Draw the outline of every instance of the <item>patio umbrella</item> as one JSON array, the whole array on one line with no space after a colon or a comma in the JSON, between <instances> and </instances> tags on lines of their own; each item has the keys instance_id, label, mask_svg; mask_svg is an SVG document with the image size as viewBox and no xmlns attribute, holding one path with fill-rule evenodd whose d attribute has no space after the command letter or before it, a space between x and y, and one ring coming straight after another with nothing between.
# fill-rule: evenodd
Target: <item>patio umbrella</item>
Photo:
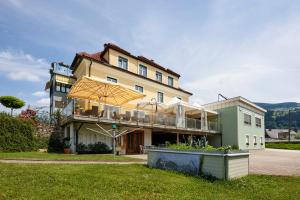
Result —
<instances>
[{"instance_id":1,"label":"patio umbrella","mask_svg":"<svg viewBox=\"0 0 300 200\"><path fill-rule=\"evenodd\" d=\"M114 83L99 79L84 76L74 83L68 95L68 97L88 100L101 101L107 104L119 106L133 100L145 97L145 95L132 89L126 87L116 83Z\"/></svg>"},{"instance_id":2,"label":"patio umbrella","mask_svg":"<svg viewBox=\"0 0 300 200\"><path fill-rule=\"evenodd\" d=\"M99 79L84 76L77 81L75 83L68 94L68 97L89 100L93 100L101 102L101 100L105 104L116 105L114 106L119 106L133 100L145 97L145 95L133 90L119 84L114 83ZM100 130L95 130L90 128L86 128L89 130L103 135L109 137L113 138L113 150L115 156L116 142L116 138L131 132L130 130L118 130L115 124L111 127L113 129L107 130L101 126L101 124L96 123Z\"/></svg>"}]
</instances>

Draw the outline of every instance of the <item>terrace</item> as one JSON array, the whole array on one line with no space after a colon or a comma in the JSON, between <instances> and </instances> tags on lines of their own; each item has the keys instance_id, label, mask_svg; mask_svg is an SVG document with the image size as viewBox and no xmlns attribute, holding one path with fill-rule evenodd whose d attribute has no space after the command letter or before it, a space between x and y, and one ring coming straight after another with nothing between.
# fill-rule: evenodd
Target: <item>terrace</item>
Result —
<instances>
[{"instance_id":1,"label":"terrace","mask_svg":"<svg viewBox=\"0 0 300 200\"><path fill-rule=\"evenodd\" d=\"M115 123L129 127L139 127L152 128L158 130L177 130L183 132L219 133L219 130L217 116L216 112L207 110L189 105L180 101L173 104L159 104L155 102L141 102L129 107L111 105L87 100L71 99L67 105L63 110L63 124L71 121L92 122L98 122L110 124Z\"/></svg>"}]
</instances>

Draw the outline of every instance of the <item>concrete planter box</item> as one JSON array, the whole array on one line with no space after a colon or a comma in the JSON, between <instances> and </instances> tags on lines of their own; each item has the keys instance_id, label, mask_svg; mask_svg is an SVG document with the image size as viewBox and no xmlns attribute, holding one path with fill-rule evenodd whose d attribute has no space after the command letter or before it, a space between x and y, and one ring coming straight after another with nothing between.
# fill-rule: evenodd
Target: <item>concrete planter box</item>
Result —
<instances>
[{"instance_id":1,"label":"concrete planter box","mask_svg":"<svg viewBox=\"0 0 300 200\"><path fill-rule=\"evenodd\" d=\"M176 150L166 149L148 149L148 166L153 168L157 168L178 171L186 173L197 176L202 174L205 175L210 175L215 177L219 179L225 179L227 180L242 177L248 175L249 171L249 152L239 152L241 151L225 153L221 152L193 151Z\"/></svg>"}]
</instances>

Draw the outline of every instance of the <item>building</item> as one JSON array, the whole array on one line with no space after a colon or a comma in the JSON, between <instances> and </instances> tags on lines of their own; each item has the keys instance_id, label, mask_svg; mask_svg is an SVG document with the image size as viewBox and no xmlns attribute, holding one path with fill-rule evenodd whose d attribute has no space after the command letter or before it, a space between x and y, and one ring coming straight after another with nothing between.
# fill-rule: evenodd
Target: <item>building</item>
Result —
<instances>
[{"instance_id":1,"label":"building","mask_svg":"<svg viewBox=\"0 0 300 200\"><path fill-rule=\"evenodd\" d=\"M112 146L114 140L110 137L99 134L93 130L99 129L99 125L104 129L108 130L115 126L120 130L129 130L127 134L120 136L117 140L118 151L124 154L140 152L140 146L163 145L167 142L174 143L186 142L192 140L201 141L204 137L212 146L235 145L242 149L264 148L264 138L261 138L261 129L264 130L263 118L264 110L247 100L241 97L202 106L193 106L188 103L192 93L181 88L179 83L180 75L173 71L160 65L154 61L143 56L136 56L113 44L109 43L104 45L104 51L91 54L85 52L77 53L70 67L73 73L72 80L68 78L68 83L73 82L73 78L77 80L68 95L73 97L66 100L63 111L64 117L63 125L65 129L65 136L71 137L71 148L75 153L77 144L90 144L100 141ZM141 93L141 98L132 100L120 105L106 102L104 94L99 101L92 100L84 96L71 96L78 91L84 92L84 88L90 89L88 85L82 86L86 82L98 84L108 84L117 86L124 90L129 90L136 95ZM250 113L250 123L247 114L246 117L248 127L243 128L240 124L244 124L242 113ZM255 121L259 129L252 122L252 116ZM256 145L251 142L255 137Z\"/></svg>"},{"instance_id":2,"label":"building","mask_svg":"<svg viewBox=\"0 0 300 200\"><path fill-rule=\"evenodd\" d=\"M218 112L218 116L219 128L222 134L220 138L214 138L216 139L220 139L217 144L228 145L232 145L236 146L240 149L260 149L265 148L265 137L264 132L265 128L264 121L264 113L267 111L246 99L242 97L236 97L221 101L207 104L204 107Z\"/></svg>"},{"instance_id":3,"label":"building","mask_svg":"<svg viewBox=\"0 0 300 200\"><path fill-rule=\"evenodd\" d=\"M50 80L46 83L45 90L49 90L50 98L50 116L52 116L54 112L58 109L62 109L64 108L66 103L67 103L67 98L66 96L69 91L71 87L75 82L76 81L75 77L73 77L72 73L68 66L62 63L53 62L51 65L50 74Z\"/></svg>"},{"instance_id":4,"label":"building","mask_svg":"<svg viewBox=\"0 0 300 200\"><path fill-rule=\"evenodd\" d=\"M289 139L289 135L290 137L290 139L294 140L297 134L295 131L291 130L290 132L290 134L288 129L267 129L265 130L266 132L266 137L273 139Z\"/></svg>"}]
</instances>

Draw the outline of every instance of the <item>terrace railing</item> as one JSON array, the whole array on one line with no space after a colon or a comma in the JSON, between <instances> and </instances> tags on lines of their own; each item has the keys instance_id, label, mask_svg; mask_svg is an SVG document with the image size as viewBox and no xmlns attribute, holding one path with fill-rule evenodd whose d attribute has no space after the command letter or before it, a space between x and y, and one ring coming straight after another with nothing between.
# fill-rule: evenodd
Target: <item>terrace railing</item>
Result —
<instances>
[{"instance_id":1,"label":"terrace railing","mask_svg":"<svg viewBox=\"0 0 300 200\"><path fill-rule=\"evenodd\" d=\"M124 107L119 107L108 105L93 105L87 106L91 109L84 109L79 106L80 102L77 101L75 104L73 100L63 109L62 115L66 118L70 116L80 118L92 119L96 120L97 119L104 121L118 122L131 124L144 125L151 125L164 127L168 127L188 129L205 130L214 131L218 131L218 126L217 122L211 121L207 121L207 126L199 119L189 118L185 117L184 120L178 120L174 114L170 114L161 112L155 112L151 110L137 109L132 109Z\"/></svg>"}]
</instances>

